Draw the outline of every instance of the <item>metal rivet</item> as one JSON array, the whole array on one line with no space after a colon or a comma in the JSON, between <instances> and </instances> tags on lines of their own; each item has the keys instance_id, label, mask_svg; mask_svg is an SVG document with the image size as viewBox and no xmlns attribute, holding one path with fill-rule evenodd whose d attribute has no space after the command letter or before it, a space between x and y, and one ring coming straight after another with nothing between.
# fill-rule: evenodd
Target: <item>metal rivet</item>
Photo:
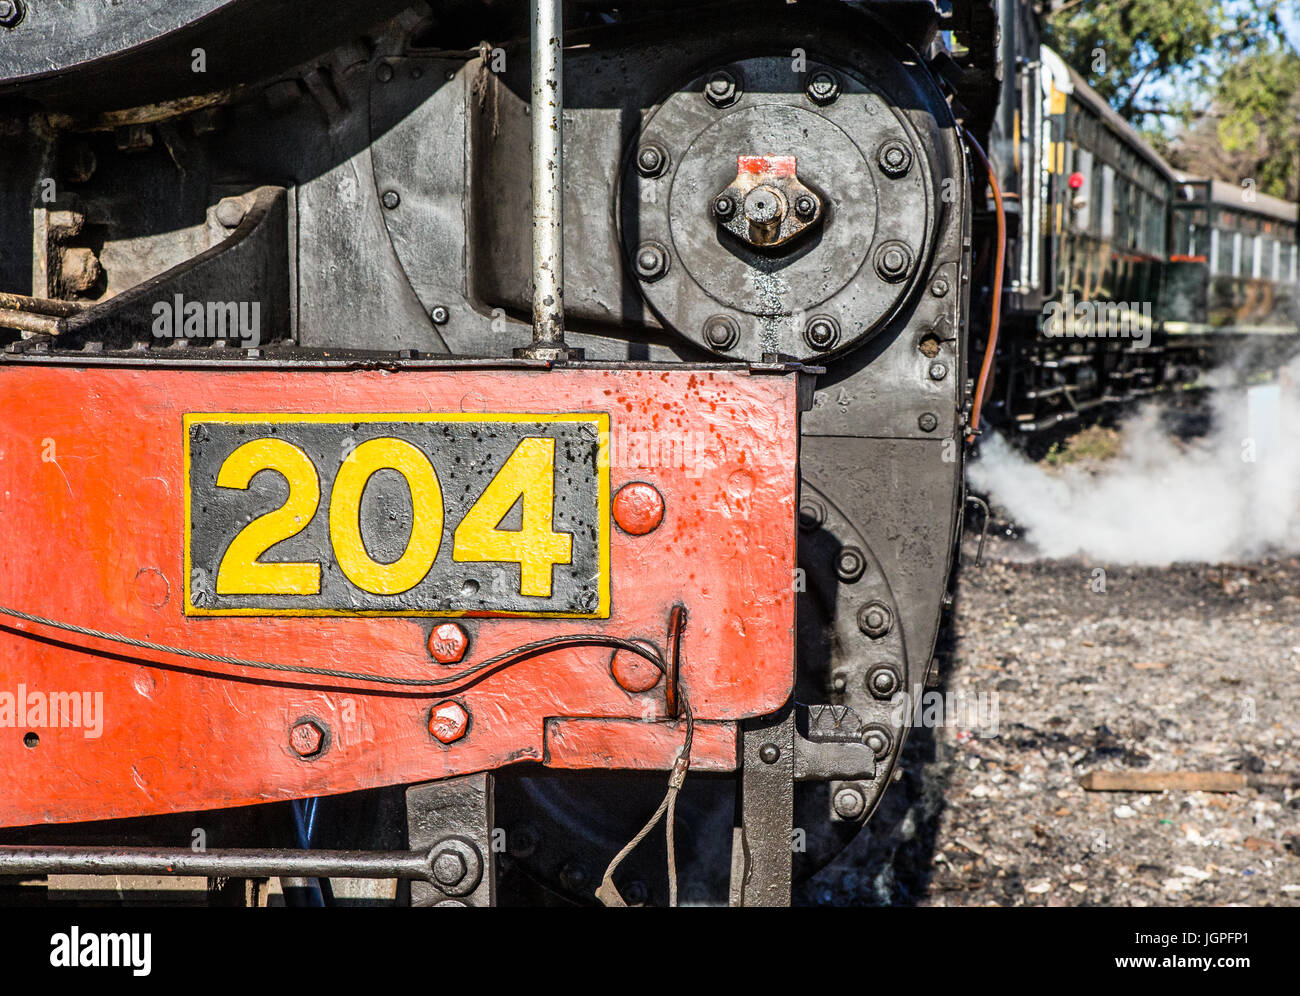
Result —
<instances>
[{"instance_id":1,"label":"metal rivet","mask_svg":"<svg viewBox=\"0 0 1300 996\"><path fill-rule=\"evenodd\" d=\"M865 811L865 798L858 789L851 787L844 787L837 792L833 803L836 814L847 821L859 818Z\"/></svg>"},{"instance_id":2,"label":"metal rivet","mask_svg":"<svg viewBox=\"0 0 1300 996\"><path fill-rule=\"evenodd\" d=\"M384 207L390 210L397 208L400 203L400 196L396 191L390 190L383 194L381 200Z\"/></svg>"},{"instance_id":3,"label":"metal rivet","mask_svg":"<svg viewBox=\"0 0 1300 996\"><path fill-rule=\"evenodd\" d=\"M891 664L879 664L872 668L867 675L866 682L867 687L874 697L881 699L888 699L897 691L901 680L897 671Z\"/></svg>"},{"instance_id":4,"label":"metal rivet","mask_svg":"<svg viewBox=\"0 0 1300 996\"><path fill-rule=\"evenodd\" d=\"M837 557L836 572L841 581L848 583L854 582L861 578L866 568L866 561L863 552L855 546L844 546Z\"/></svg>"},{"instance_id":5,"label":"metal rivet","mask_svg":"<svg viewBox=\"0 0 1300 996\"><path fill-rule=\"evenodd\" d=\"M935 414L929 412L921 414L918 418L918 427L925 432L932 432L938 427L938 420Z\"/></svg>"},{"instance_id":6,"label":"metal rivet","mask_svg":"<svg viewBox=\"0 0 1300 996\"><path fill-rule=\"evenodd\" d=\"M579 891L588 878L588 872L585 866L579 862L574 861L564 865L559 874L561 884L567 889L573 892Z\"/></svg>"},{"instance_id":7,"label":"metal rivet","mask_svg":"<svg viewBox=\"0 0 1300 996\"><path fill-rule=\"evenodd\" d=\"M949 292L950 286L948 281L943 278L937 278L932 283L930 288L931 294L937 297L943 297Z\"/></svg>"},{"instance_id":8,"label":"metal rivet","mask_svg":"<svg viewBox=\"0 0 1300 996\"><path fill-rule=\"evenodd\" d=\"M712 207L715 216L724 220L729 218L734 214L736 206L735 201L729 194L724 194L717 197L714 201Z\"/></svg>"},{"instance_id":9,"label":"metal rivet","mask_svg":"<svg viewBox=\"0 0 1300 996\"><path fill-rule=\"evenodd\" d=\"M447 308L442 306L434 306L430 312L430 317L434 324L441 325L446 323L449 319L449 312Z\"/></svg>"},{"instance_id":10,"label":"metal rivet","mask_svg":"<svg viewBox=\"0 0 1300 996\"><path fill-rule=\"evenodd\" d=\"M760 746L759 755L762 761L767 764L773 764L777 762L781 756L781 752L779 747L773 743L767 743Z\"/></svg>"},{"instance_id":11,"label":"metal rivet","mask_svg":"<svg viewBox=\"0 0 1300 996\"><path fill-rule=\"evenodd\" d=\"M729 315L717 315L709 318L706 322L704 330L704 336L709 346L720 351L726 351L734 347L739 339L740 332L739 323Z\"/></svg>"},{"instance_id":12,"label":"metal rivet","mask_svg":"<svg viewBox=\"0 0 1300 996\"><path fill-rule=\"evenodd\" d=\"M705 88L705 95L711 104L719 108L728 106L736 101L739 96L739 89L735 77L727 71L718 71L711 74Z\"/></svg>"},{"instance_id":13,"label":"metal rivet","mask_svg":"<svg viewBox=\"0 0 1300 996\"><path fill-rule=\"evenodd\" d=\"M382 83L387 83L393 78L394 72L392 66L387 63L383 63L376 69L376 77Z\"/></svg>"},{"instance_id":14,"label":"metal rivet","mask_svg":"<svg viewBox=\"0 0 1300 996\"><path fill-rule=\"evenodd\" d=\"M225 228L234 229L241 223L247 211L244 204L238 197L229 197L221 199L216 206L214 213L216 220Z\"/></svg>"},{"instance_id":15,"label":"metal rivet","mask_svg":"<svg viewBox=\"0 0 1300 996\"><path fill-rule=\"evenodd\" d=\"M644 535L659 527L665 514L665 503L662 495L653 485L643 482L632 482L620 488L614 497L611 506L614 520L625 533L636 536Z\"/></svg>"},{"instance_id":16,"label":"metal rivet","mask_svg":"<svg viewBox=\"0 0 1300 996\"><path fill-rule=\"evenodd\" d=\"M660 243L653 241L642 242L638 248L635 260L635 267L638 274L642 279L649 281L657 280L666 274L669 268L669 258L666 248Z\"/></svg>"},{"instance_id":17,"label":"metal rivet","mask_svg":"<svg viewBox=\"0 0 1300 996\"><path fill-rule=\"evenodd\" d=\"M837 343L840 333L839 325L834 318L824 315L817 315L809 320L804 331L804 337L809 346L819 351L824 351L830 349Z\"/></svg>"},{"instance_id":18,"label":"metal rivet","mask_svg":"<svg viewBox=\"0 0 1300 996\"><path fill-rule=\"evenodd\" d=\"M904 176L909 170L912 162L912 155L910 150L903 144L897 141L885 142L879 152L878 161L881 168L888 176L896 178Z\"/></svg>"},{"instance_id":19,"label":"metal rivet","mask_svg":"<svg viewBox=\"0 0 1300 996\"><path fill-rule=\"evenodd\" d=\"M878 758L887 754L892 746L892 738L884 728L879 726L870 726L863 732L862 741Z\"/></svg>"},{"instance_id":20,"label":"metal rivet","mask_svg":"<svg viewBox=\"0 0 1300 996\"><path fill-rule=\"evenodd\" d=\"M947 365L941 362L933 362L929 368L929 375L932 380L937 381L941 381L946 377L947 371Z\"/></svg>"},{"instance_id":21,"label":"metal rivet","mask_svg":"<svg viewBox=\"0 0 1300 996\"><path fill-rule=\"evenodd\" d=\"M892 626L892 613L888 606L878 600L873 600L862 607L858 613L857 619L859 627L863 633L874 639L880 638L887 634Z\"/></svg>"},{"instance_id":22,"label":"metal rivet","mask_svg":"<svg viewBox=\"0 0 1300 996\"><path fill-rule=\"evenodd\" d=\"M611 656L610 672L618 685L626 691L632 693L644 693L654 688L663 676L662 672L648 660L635 652L623 649L616 649ZM656 651L655 647L647 641L636 641L651 651Z\"/></svg>"},{"instance_id":23,"label":"metal rivet","mask_svg":"<svg viewBox=\"0 0 1300 996\"><path fill-rule=\"evenodd\" d=\"M820 70L812 74L807 86L808 95L816 104L824 105L833 101L840 95L840 85L836 76L828 70Z\"/></svg>"},{"instance_id":24,"label":"metal rivet","mask_svg":"<svg viewBox=\"0 0 1300 996\"><path fill-rule=\"evenodd\" d=\"M465 630L456 622L445 622L433 627L427 642L429 653L441 664L455 664L463 659L468 648L469 640Z\"/></svg>"},{"instance_id":25,"label":"metal rivet","mask_svg":"<svg viewBox=\"0 0 1300 996\"><path fill-rule=\"evenodd\" d=\"M815 214L817 205L812 196L808 195L802 195L796 198L794 206L796 215L806 220Z\"/></svg>"}]
</instances>

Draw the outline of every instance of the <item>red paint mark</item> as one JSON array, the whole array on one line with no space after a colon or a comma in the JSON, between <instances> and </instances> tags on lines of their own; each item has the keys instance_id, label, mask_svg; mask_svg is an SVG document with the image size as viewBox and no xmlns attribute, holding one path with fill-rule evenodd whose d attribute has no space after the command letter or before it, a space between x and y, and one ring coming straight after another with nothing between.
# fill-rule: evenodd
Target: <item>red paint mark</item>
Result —
<instances>
[{"instance_id":1,"label":"red paint mark","mask_svg":"<svg viewBox=\"0 0 1300 996\"><path fill-rule=\"evenodd\" d=\"M737 157L738 172L759 175L764 174L775 177L787 177L796 175L797 167L797 159L794 155L778 156L765 156L741 155Z\"/></svg>"}]
</instances>

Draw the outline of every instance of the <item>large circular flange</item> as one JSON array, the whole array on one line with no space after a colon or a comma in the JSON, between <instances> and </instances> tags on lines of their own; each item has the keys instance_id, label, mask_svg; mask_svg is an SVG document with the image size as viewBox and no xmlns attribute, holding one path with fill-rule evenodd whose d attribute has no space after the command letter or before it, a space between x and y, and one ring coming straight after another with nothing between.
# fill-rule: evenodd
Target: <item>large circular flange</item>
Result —
<instances>
[{"instance_id":1,"label":"large circular flange","mask_svg":"<svg viewBox=\"0 0 1300 996\"><path fill-rule=\"evenodd\" d=\"M789 58L771 57L746 60L726 68L741 86L737 101L720 108L704 96L710 70L665 100L648 118L630 146L623 176L621 216L623 246L630 261L647 242L668 248L668 270L637 283L665 325L713 353L755 361L770 353L809 361L854 348L884 326L914 292L927 267L938 219L935 182L926 148L910 122L890 107L891 99L856 77L834 68L841 87L837 98L822 105L809 97L805 79L824 67L809 63L806 75L792 72ZM819 195L827 209L809 230L779 247L750 246L722 226L712 209L716 196L737 178L737 156L795 156L798 180ZM634 154L648 143L664 148L673 166L660 176L646 177L636 169ZM807 324L815 315L833 318L842 332L829 348L807 334ZM876 258L887 241L907 248L905 273L884 273ZM740 335L722 345L706 330L722 316L732 319Z\"/></svg>"}]
</instances>

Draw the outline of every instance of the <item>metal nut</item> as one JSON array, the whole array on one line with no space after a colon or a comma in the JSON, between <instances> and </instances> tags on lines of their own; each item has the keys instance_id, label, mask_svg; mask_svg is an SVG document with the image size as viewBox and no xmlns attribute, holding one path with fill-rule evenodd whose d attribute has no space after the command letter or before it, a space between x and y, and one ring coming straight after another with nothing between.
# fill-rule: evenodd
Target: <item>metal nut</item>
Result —
<instances>
[{"instance_id":1,"label":"metal nut","mask_svg":"<svg viewBox=\"0 0 1300 996\"><path fill-rule=\"evenodd\" d=\"M818 529L824 524L827 512L823 504L813 499L807 499L801 503L799 511L799 526L806 531L814 531Z\"/></svg>"},{"instance_id":2,"label":"metal nut","mask_svg":"<svg viewBox=\"0 0 1300 996\"><path fill-rule=\"evenodd\" d=\"M862 742L879 758L885 756L891 750L893 739L885 728L877 725L867 727L862 733Z\"/></svg>"},{"instance_id":3,"label":"metal nut","mask_svg":"<svg viewBox=\"0 0 1300 996\"><path fill-rule=\"evenodd\" d=\"M818 70L812 74L807 85L807 94L812 101L820 105L830 104L839 96L841 88L837 76L828 70Z\"/></svg>"},{"instance_id":4,"label":"metal nut","mask_svg":"<svg viewBox=\"0 0 1300 996\"><path fill-rule=\"evenodd\" d=\"M662 244L654 241L645 241L638 248L635 260L635 268L638 275L643 279L649 281L654 281L659 279L667 273L670 265L668 252Z\"/></svg>"},{"instance_id":5,"label":"metal nut","mask_svg":"<svg viewBox=\"0 0 1300 996\"><path fill-rule=\"evenodd\" d=\"M865 605L859 610L857 618L859 627L863 633L874 639L878 639L886 635L892 627L892 613L888 606L878 600L873 600Z\"/></svg>"},{"instance_id":6,"label":"metal nut","mask_svg":"<svg viewBox=\"0 0 1300 996\"><path fill-rule=\"evenodd\" d=\"M321 726L314 720L304 720L296 723L290 730L289 741L291 749L300 757L305 759L313 757L320 753L324 744L325 734Z\"/></svg>"},{"instance_id":7,"label":"metal nut","mask_svg":"<svg viewBox=\"0 0 1300 996\"><path fill-rule=\"evenodd\" d=\"M638 171L643 177L654 178L661 176L666 172L669 162L669 156L662 147L654 143L646 143L639 148L636 161Z\"/></svg>"},{"instance_id":8,"label":"metal nut","mask_svg":"<svg viewBox=\"0 0 1300 996\"><path fill-rule=\"evenodd\" d=\"M817 206L816 202L812 196L805 194L796 198L794 205L794 209L797 216L806 220L812 217L816 212Z\"/></svg>"},{"instance_id":9,"label":"metal nut","mask_svg":"<svg viewBox=\"0 0 1300 996\"><path fill-rule=\"evenodd\" d=\"M824 315L817 315L810 319L804 330L804 337L809 346L818 351L824 351L830 349L837 343L840 333L839 325L834 318Z\"/></svg>"},{"instance_id":10,"label":"metal nut","mask_svg":"<svg viewBox=\"0 0 1300 996\"><path fill-rule=\"evenodd\" d=\"M437 325L446 324L449 319L449 312L447 308L443 306L435 306L430 311L430 316L433 323Z\"/></svg>"},{"instance_id":11,"label":"metal nut","mask_svg":"<svg viewBox=\"0 0 1300 996\"><path fill-rule=\"evenodd\" d=\"M709 318L705 324L704 335L709 346L719 351L727 351L734 347L739 339L740 332L739 323L729 315L717 315Z\"/></svg>"},{"instance_id":12,"label":"metal nut","mask_svg":"<svg viewBox=\"0 0 1300 996\"><path fill-rule=\"evenodd\" d=\"M901 242L891 241L883 244L877 252L875 259L875 264L877 272L882 278L890 282L897 282L903 279L910 271L912 266L912 254L909 248Z\"/></svg>"},{"instance_id":13,"label":"metal nut","mask_svg":"<svg viewBox=\"0 0 1300 996\"><path fill-rule=\"evenodd\" d=\"M843 819L848 820L854 820L860 818L865 811L866 802L864 796L857 788L849 786L842 788L836 793L833 803L835 813Z\"/></svg>"},{"instance_id":14,"label":"metal nut","mask_svg":"<svg viewBox=\"0 0 1300 996\"><path fill-rule=\"evenodd\" d=\"M450 744L464 736L468 727L469 715L461 705L453 700L448 700L434 705L430 711L428 728L432 736L443 744Z\"/></svg>"},{"instance_id":15,"label":"metal nut","mask_svg":"<svg viewBox=\"0 0 1300 996\"><path fill-rule=\"evenodd\" d=\"M896 178L904 176L910 169L912 162L912 153L903 143L896 141L889 141L882 146L878 155L878 162L882 171L888 176Z\"/></svg>"},{"instance_id":16,"label":"metal nut","mask_svg":"<svg viewBox=\"0 0 1300 996\"><path fill-rule=\"evenodd\" d=\"M927 412L922 414L918 417L918 427L925 432L934 432L938 425L938 420L935 414Z\"/></svg>"},{"instance_id":17,"label":"metal nut","mask_svg":"<svg viewBox=\"0 0 1300 996\"><path fill-rule=\"evenodd\" d=\"M214 214L219 224L228 229L234 229L241 223L246 213L246 208L242 200L236 197L226 197L217 203Z\"/></svg>"},{"instance_id":18,"label":"metal nut","mask_svg":"<svg viewBox=\"0 0 1300 996\"><path fill-rule=\"evenodd\" d=\"M713 106L721 108L735 103L739 96L739 88L735 77L730 73L724 70L719 70L710 75L705 87L705 96Z\"/></svg>"},{"instance_id":19,"label":"metal nut","mask_svg":"<svg viewBox=\"0 0 1300 996\"><path fill-rule=\"evenodd\" d=\"M845 546L840 550L836 564L836 572L839 579L846 583L853 583L860 579L864 573L866 568L865 556L861 550L854 546Z\"/></svg>"},{"instance_id":20,"label":"metal nut","mask_svg":"<svg viewBox=\"0 0 1300 996\"><path fill-rule=\"evenodd\" d=\"M947 376L947 368L946 364L936 361L930 365L928 373L931 379L935 381L941 381Z\"/></svg>"},{"instance_id":21,"label":"metal nut","mask_svg":"<svg viewBox=\"0 0 1300 996\"><path fill-rule=\"evenodd\" d=\"M384 208L391 210L395 209L399 206L401 198L399 194L393 190L388 190L382 196L381 201Z\"/></svg>"},{"instance_id":22,"label":"metal nut","mask_svg":"<svg viewBox=\"0 0 1300 996\"><path fill-rule=\"evenodd\" d=\"M734 213L736 209L736 204L734 199L728 194L724 194L717 197L714 201L712 207L713 212L718 219L723 220L729 219Z\"/></svg>"},{"instance_id":23,"label":"metal nut","mask_svg":"<svg viewBox=\"0 0 1300 996\"><path fill-rule=\"evenodd\" d=\"M26 7L23 0L0 0L0 26L7 28L16 27L22 20L25 15Z\"/></svg>"},{"instance_id":24,"label":"metal nut","mask_svg":"<svg viewBox=\"0 0 1300 996\"><path fill-rule=\"evenodd\" d=\"M455 664L463 659L468 648L469 642L466 632L460 625L454 622L444 622L434 627L428 639L428 650L435 660L442 664Z\"/></svg>"}]
</instances>

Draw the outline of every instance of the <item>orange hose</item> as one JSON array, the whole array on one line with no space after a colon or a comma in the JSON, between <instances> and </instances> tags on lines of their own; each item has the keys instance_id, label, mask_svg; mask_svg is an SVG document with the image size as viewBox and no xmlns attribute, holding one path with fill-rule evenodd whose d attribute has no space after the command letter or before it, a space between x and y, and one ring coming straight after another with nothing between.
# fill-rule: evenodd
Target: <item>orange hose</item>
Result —
<instances>
[{"instance_id":1,"label":"orange hose","mask_svg":"<svg viewBox=\"0 0 1300 996\"><path fill-rule=\"evenodd\" d=\"M979 429L982 408L995 354L999 328L1006 245L1006 221L1002 194L995 174L983 149L968 130L963 129L965 137L985 168L994 199L997 217L997 248L994 271L992 304L988 337L974 396L969 433L966 438L967 443L972 442Z\"/></svg>"}]
</instances>

